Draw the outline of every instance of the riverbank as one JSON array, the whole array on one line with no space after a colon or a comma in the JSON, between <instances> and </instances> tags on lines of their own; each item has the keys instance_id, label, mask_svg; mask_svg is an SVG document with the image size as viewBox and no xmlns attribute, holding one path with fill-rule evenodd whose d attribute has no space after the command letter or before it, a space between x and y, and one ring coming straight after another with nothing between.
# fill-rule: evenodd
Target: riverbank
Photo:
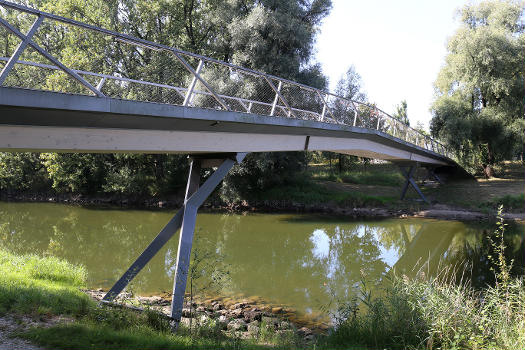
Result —
<instances>
[{"instance_id":1,"label":"riverbank","mask_svg":"<svg viewBox=\"0 0 525 350\"><path fill-rule=\"evenodd\" d=\"M302 203L289 200L259 200L227 206L219 201L207 201L201 208L201 212L218 212L239 213L248 212L271 213L302 213L325 214L353 218L428 218L448 220L474 221L479 220L495 220L497 204L508 202L508 198L497 197L491 201L487 201L480 207L453 205L440 204L436 203L428 205L424 203L415 201L403 202L392 202L388 205L376 206L354 207L332 202L322 203ZM0 201L15 202L58 203L90 207L100 207L134 209L173 210L181 207L183 202L178 199L169 199L161 200L155 199L143 200L123 199L119 197L95 196L88 196L69 194L56 195L46 194L18 194L16 195L0 195ZM523 209L512 207L504 213L504 217L509 220L525 221L525 202L523 202ZM520 204L523 195L519 194L509 199Z\"/></svg>"},{"instance_id":2,"label":"riverbank","mask_svg":"<svg viewBox=\"0 0 525 350\"><path fill-rule=\"evenodd\" d=\"M413 278L394 275L380 294L371 293L364 281L354 299L340 300L335 315L336 327L325 335L297 326L285 319L286 310L259 311L255 303L220 299L209 299L194 304L195 313L187 308L180 328L173 334L170 319L158 311L167 307L168 299L160 297L142 297L132 298L124 293L121 300L124 306L102 305L96 302L104 292L82 290L87 275L83 268L52 257L39 257L32 255L16 256L0 248L0 326L0 338L10 338L7 349L23 349L41 350L40 346L56 349L86 348L95 349L119 348L166 349L368 349L376 348L387 349L407 348L420 349L448 348L469 349L516 349L525 347L525 295L522 278L510 277L509 266L499 258L491 259L499 283L479 291L473 290L465 280L456 285L453 270L446 270L434 277L419 275ZM502 254L504 247L498 246L496 254ZM499 232L495 239L503 238L503 231Z\"/></svg>"},{"instance_id":3,"label":"riverbank","mask_svg":"<svg viewBox=\"0 0 525 350\"><path fill-rule=\"evenodd\" d=\"M40 346L57 349L83 348L100 349L114 348L169 349L207 349L211 348L230 349L305 348L310 346L316 339L313 331L305 327L298 328L285 318L289 310L256 308L254 303L249 301L232 304L232 299L223 298L195 303L192 310L185 308L183 321L176 333L172 333L173 322L161 312L170 302L160 297L143 297L131 298L125 293L121 295L122 307L98 303L103 292L82 289L86 279L86 272L84 268L53 257L40 257L33 255L18 256L0 248L0 326L0 339L16 337L14 341L3 343L9 349L27 348L37 350Z\"/></svg>"},{"instance_id":4,"label":"riverbank","mask_svg":"<svg viewBox=\"0 0 525 350\"><path fill-rule=\"evenodd\" d=\"M293 182L259 193L253 193L245 198L240 198L232 202L224 202L216 192L206 200L202 207L203 211L294 213L320 213L357 218L424 217L457 220L494 220L499 204L504 206L507 219L525 220L525 168L520 162L504 162L498 172L498 176L489 180L481 178L466 180L457 180L451 179L442 185L428 179L424 170L418 172L419 186L431 204L423 203L413 189L409 188L406 200L400 200L399 196L404 180L393 164L372 164L343 172L337 173L325 165L311 165L308 171L298 175ZM178 193L150 197L104 193L87 195L83 194L49 192L43 193L0 191L0 200L22 202L49 202L98 207L117 207L133 209L177 209L182 206L184 193L182 188Z\"/></svg>"},{"instance_id":5,"label":"riverbank","mask_svg":"<svg viewBox=\"0 0 525 350\"><path fill-rule=\"evenodd\" d=\"M313 341L317 335L323 335L332 325L328 316L319 313L307 315L301 315L293 308L287 305L271 304L259 297L243 298L244 297L226 296L202 297L194 296L193 298L187 293L182 311L181 325L189 328L193 326L198 327L211 322L220 330L231 336L236 331L235 335L243 339L257 338L261 332L270 331L283 336L300 336L306 341ZM169 317L171 312L171 296L167 294L150 296L134 296L128 293L121 293L113 305L121 305L138 311L153 310ZM99 303L107 293L101 289L93 290L87 289L82 291Z\"/></svg>"}]
</instances>

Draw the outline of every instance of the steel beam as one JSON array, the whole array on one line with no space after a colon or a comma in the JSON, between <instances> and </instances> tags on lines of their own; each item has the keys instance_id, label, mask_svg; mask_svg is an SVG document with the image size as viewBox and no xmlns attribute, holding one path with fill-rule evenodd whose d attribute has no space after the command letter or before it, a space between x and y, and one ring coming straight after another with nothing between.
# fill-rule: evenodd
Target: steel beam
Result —
<instances>
[{"instance_id":1,"label":"steel beam","mask_svg":"<svg viewBox=\"0 0 525 350\"><path fill-rule=\"evenodd\" d=\"M426 198L416 183L413 178L413 174L415 169L415 165L410 165L407 171L401 166L400 165L400 169L406 180L402 190L400 199L402 200L404 199L409 186L410 185L411 185L421 198L422 200L428 204L430 204L430 203Z\"/></svg>"},{"instance_id":2,"label":"steel beam","mask_svg":"<svg viewBox=\"0 0 525 350\"><path fill-rule=\"evenodd\" d=\"M238 153L235 159L225 159L222 163L198 191L185 201L183 221L179 241L171 306L171 316L175 323L175 328L177 327L181 319L183 303L191 256L191 251L195 226L197 211L200 206L227 174L232 167L243 160L246 154L244 153ZM197 180L190 175L190 180L187 188L190 189L190 185Z\"/></svg>"},{"instance_id":3,"label":"steel beam","mask_svg":"<svg viewBox=\"0 0 525 350\"><path fill-rule=\"evenodd\" d=\"M177 231L182 225L181 240L184 235L184 253L188 250L187 240L190 231L193 238L193 231L197 211L200 206L236 163L240 163L244 158L247 153L236 153L235 157L224 159L215 173L210 176L199 190L199 186L201 162L204 162L202 156L193 160L190 169L186 191L185 201L183 206L128 269L104 297L103 300L108 301L113 301L131 281L142 269L158 252ZM183 275L176 273L175 281L180 280L182 284L182 276L187 274L187 270ZM179 317L177 323L180 321L181 309L175 312ZM177 271L178 271L180 259L178 255L177 260ZM188 252L191 253L191 239ZM183 284L185 288L186 281L184 278ZM179 251L182 245L179 242ZM208 157L214 159L216 156Z\"/></svg>"},{"instance_id":4,"label":"steel beam","mask_svg":"<svg viewBox=\"0 0 525 350\"><path fill-rule=\"evenodd\" d=\"M2 70L0 74L0 85L4 85L3 84L9 73L17 62L19 58L25 49L40 26L44 19L44 16L39 15L29 30L25 37L18 46Z\"/></svg>"}]
</instances>

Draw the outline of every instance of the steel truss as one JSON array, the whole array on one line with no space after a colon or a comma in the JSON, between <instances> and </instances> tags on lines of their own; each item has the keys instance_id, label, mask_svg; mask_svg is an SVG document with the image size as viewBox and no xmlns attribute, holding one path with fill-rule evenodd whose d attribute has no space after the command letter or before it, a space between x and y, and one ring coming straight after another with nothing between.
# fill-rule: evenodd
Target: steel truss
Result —
<instances>
[{"instance_id":1,"label":"steel truss","mask_svg":"<svg viewBox=\"0 0 525 350\"><path fill-rule=\"evenodd\" d=\"M193 155L187 183L185 198L183 206L173 217L153 240L143 252L113 286L104 297L103 301L113 301L131 281L158 252L180 228L180 233L174 281L171 309L171 316L177 327L181 319L182 310L191 254L197 211L204 201L224 178L235 164L241 163L247 153L238 153L225 155ZM200 187L200 168L212 167L218 166L215 172Z\"/></svg>"}]
</instances>

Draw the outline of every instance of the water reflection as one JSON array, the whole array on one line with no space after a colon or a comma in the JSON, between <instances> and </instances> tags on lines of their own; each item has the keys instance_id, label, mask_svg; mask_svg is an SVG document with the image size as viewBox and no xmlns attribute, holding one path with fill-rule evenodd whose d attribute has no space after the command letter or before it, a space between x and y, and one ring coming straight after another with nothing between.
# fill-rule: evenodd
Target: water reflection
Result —
<instances>
[{"instance_id":1,"label":"water reflection","mask_svg":"<svg viewBox=\"0 0 525 350\"><path fill-rule=\"evenodd\" d=\"M396 219L377 221L351 221L347 219L310 215L236 215L199 213L195 238L195 249L211 252L228 266L230 277L222 292L250 296L260 296L269 301L288 304L306 312L315 312L334 295L340 298L350 297L364 275L370 281L378 281L392 270L409 275L424 268L427 273L435 273L438 266L472 264L472 279L477 286L493 281L493 275L486 257L490 251L490 245L486 237L494 228L487 224L415 219ZM142 251L173 214L168 212L106 209L91 209L53 204L31 203L0 203L0 245L19 253L31 252L62 257L72 262L85 265L89 272L91 286L108 288ZM133 288L140 293L155 293L171 290L178 240L176 235L135 279ZM511 225L506 235L509 256L515 259L514 274L523 274L525 250L525 229L523 225Z\"/></svg>"}]
</instances>

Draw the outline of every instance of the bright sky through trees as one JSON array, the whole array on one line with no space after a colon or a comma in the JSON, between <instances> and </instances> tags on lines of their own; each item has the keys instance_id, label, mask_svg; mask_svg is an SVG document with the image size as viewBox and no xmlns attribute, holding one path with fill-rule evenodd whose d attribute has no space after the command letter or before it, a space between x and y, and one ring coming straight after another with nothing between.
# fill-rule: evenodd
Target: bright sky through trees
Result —
<instances>
[{"instance_id":1,"label":"bright sky through trees","mask_svg":"<svg viewBox=\"0 0 525 350\"><path fill-rule=\"evenodd\" d=\"M433 84L442 65L446 54L446 41L460 25L455 19L456 10L466 4L466 0L369 0L363 1L333 0L333 8L331 13L323 22L317 41L317 60L322 64L323 72L330 78L330 90L333 91L338 80L352 63L355 67L357 72L361 75L364 87L370 101L377 103L378 107L391 114L402 100L406 99L408 106L408 116L412 125L416 125L417 121L423 122L426 129L431 116L429 110L434 92Z\"/></svg>"}]
</instances>

